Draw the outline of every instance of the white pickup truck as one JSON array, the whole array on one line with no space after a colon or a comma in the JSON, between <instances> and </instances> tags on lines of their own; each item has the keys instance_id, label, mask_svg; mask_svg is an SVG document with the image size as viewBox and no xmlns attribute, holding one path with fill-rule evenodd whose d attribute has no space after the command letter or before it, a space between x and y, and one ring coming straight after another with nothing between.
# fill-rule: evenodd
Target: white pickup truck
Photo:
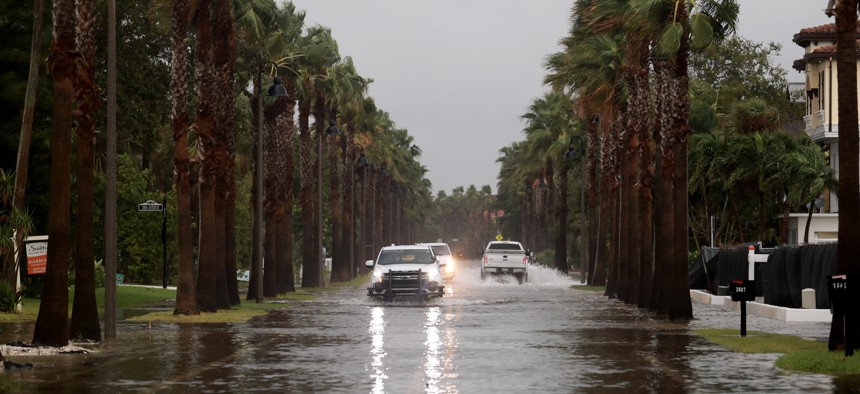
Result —
<instances>
[{"instance_id":1,"label":"white pickup truck","mask_svg":"<svg viewBox=\"0 0 860 394\"><path fill-rule=\"evenodd\" d=\"M482 252L481 279L485 279L489 275L498 275L507 274L515 276L519 284L527 283L528 279L528 269L531 253L529 250L524 249L521 243L514 241L490 241Z\"/></svg>"}]
</instances>

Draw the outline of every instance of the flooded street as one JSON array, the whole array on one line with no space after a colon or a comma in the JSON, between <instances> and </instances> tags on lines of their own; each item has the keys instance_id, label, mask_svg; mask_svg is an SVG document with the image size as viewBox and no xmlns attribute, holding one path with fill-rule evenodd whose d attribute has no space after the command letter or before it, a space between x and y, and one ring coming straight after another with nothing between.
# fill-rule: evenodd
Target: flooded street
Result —
<instances>
[{"instance_id":1,"label":"flooded street","mask_svg":"<svg viewBox=\"0 0 860 394\"><path fill-rule=\"evenodd\" d=\"M639 310L605 298L601 293L570 289L576 283L549 270L532 270L527 284L520 286L514 280L481 282L477 271L463 270L448 286L445 297L422 303L400 300L389 303L369 300L363 289L326 293L318 300L299 303L246 324L189 326L119 323L117 343L103 346L100 353L27 359L16 357L13 361L35 363L33 370L6 372L0 381L0 392L236 392L461 393L678 392L831 392L848 383L828 376L782 372L773 365L777 355L745 355L726 351L691 333L694 328L719 325L699 320L686 325L651 319ZM24 327L6 325L0 337L4 343L17 339L30 340ZM705 314L707 319L721 319L717 314Z\"/></svg>"}]
</instances>

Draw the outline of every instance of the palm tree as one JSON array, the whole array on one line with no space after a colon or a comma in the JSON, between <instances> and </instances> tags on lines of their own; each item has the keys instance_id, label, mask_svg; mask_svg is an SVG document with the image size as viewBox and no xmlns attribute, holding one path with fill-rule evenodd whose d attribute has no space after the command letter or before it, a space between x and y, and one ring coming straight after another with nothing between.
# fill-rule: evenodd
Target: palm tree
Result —
<instances>
[{"instance_id":1,"label":"palm tree","mask_svg":"<svg viewBox=\"0 0 860 394\"><path fill-rule=\"evenodd\" d=\"M79 109L76 129L78 138L77 155L78 166L77 181L77 212L75 260L75 289L70 327L70 336L96 341L101 340L101 331L96 303L95 288L94 245L94 201L95 123L98 112L99 102L94 76L96 57L96 17L95 2L91 0L77 2L76 12L77 22L77 48L80 55L77 59L76 99Z\"/></svg>"},{"instance_id":2,"label":"palm tree","mask_svg":"<svg viewBox=\"0 0 860 394\"><path fill-rule=\"evenodd\" d=\"M237 32L232 3L225 1L216 2L213 12L213 36L214 42L213 59L216 65L216 88L219 92L216 99L215 133L219 137L216 144L218 163L218 173L216 189L216 206L224 208L217 210L217 265L220 269L216 271L217 296L220 309L226 309L240 303L237 277L235 224L236 206L236 193L235 165L236 145L235 98L237 92L235 87L237 50Z\"/></svg>"},{"instance_id":3,"label":"palm tree","mask_svg":"<svg viewBox=\"0 0 860 394\"><path fill-rule=\"evenodd\" d=\"M305 49L300 46L299 42L304 26L304 12L296 12L294 4L286 3L280 10L271 4L272 8L263 12L264 17L260 23L247 23L245 36L253 37L255 53L254 58L271 59L279 66L287 70L288 77L284 81L288 97L276 99L275 104L265 111L265 124L270 131L267 135L265 165L267 169L265 184L265 216L266 228L264 252L267 258L270 275L264 275L264 296L272 297L279 293L295 291L293 267L293 216L294 152L295 130L294 119L297 88L295 81L295 71ZM270 30L255 30L258 25L267 26ZM286 57L278 57L286 52Z\"/></svg>"},{"instance_id":4,"label":"palm tree","mask_svg":"<svg viewBox=\"0 0 860 394\"><path fill-rule=\"evenodd\" d=\"M333 85L329 89L336 94L330 101L333 108L331 113L338 113L333 109L340 109L342 118L347 120L347 127L341 126L341 130L347 133L341 138L341 152L342 162L338 162L333 142L330 145L329 163L330 179L330 198L332 246L332 265L331 282L339 282L351 280L355 273L353 257L354 253L354 231L352 226L353 186L353 141L350 135L355 121L357 112L361 107L370 81L359 76L350 57L346 57L343 61L333 67L328 79L329 83ZM338 194L340 185L343 189L343 203L341 206ZM337 167L342 167L343 180L338 175Z\"/></svg>"},{"instance_id":5,"label":"palm tree","mask_svg":"<svg viewBox=\"0 0 860 394\"><path fill-rule=\"evenodd\" d=\"M607 249L607 237L614 221L605 219L610 217L612 166L609 132L614 127L621 95L618 71L621 67L620 51L616 39L610 35L602 34L594 30L595 12L595 0L578 0L574 6L571 34L563 39L564 51L551 55L547 61L547 68L550 72L545 80L554 87L567 86L571 88L576 99L577 116L588 125L587 156L588 212L589 233L595 235L589 238L589 266L592 272L589 276L589 284L606 285Z\"/></svg>"},{"instance_id":6,"label":"palm tree","mask_svg":"<svg viewBox=\"0 0 860 394\"><path fill-rule=\"evenodd\" d=\"M171 16L171 71L172 127L175 150L174 155L174 177L177 207L178 255L179 276L174 314L195 315L200 313L197 302L193 255L194 242L192 232L191 185L191 173L188 149L188 134L189 122L188 107L189 85L187 80L188 72L188 28L192 13L186 0L173 1Z\"/></svg>"},{"instance_id":7,"label":"palm tree","mask_svg":"<svg viewBox=\"0 0 860 394\"><path fill-rule=\"evenodd\" d=\"M339 59L336 44L332 38L329 29L318 26L309 29L301 45L307 49L308 56L302 58L297 78L299 105L299 117L301 169L301 190L300 203L302 208L303 244L303 264L302 287L320 287L322 275L320 268L322 250L318 250L316 224L322 225L316 216L317 204L314 192L320 179L314 165L314 155L311 150L312 138L309 119L313 110L317 124L317 141L320 147L324 125L323 121L325 110L320 90L316 83L324 77L327 69Z\"/></svg>"},{"instance_id":8,"label":"palm tree","mask_svg":"<svg viewBox=\"0 0 860 394\"><path fill-rule=\"evenodd\" d=\"M809 228L812 219L812 215L815 207L814 203L826 190L838 187L838 180L834 169L830 166L821 150L820 146L812 143L807 139L804 143L796 147L796 149L786 154L779 172L776 175L775 183L785 188L784 218L783 223L788 223L788 213L792 209L809 203L808 215L803 243L808 244Z\"/></svg>"},{"instance_id":9,"label":"palm tree","mask_svg":"<svg viewBox=\"0 0 860 394\"><path fill-rule=\"evenodd\" d=\"M200 220L199 231L200 245L198 270L197 295L200 310L204 312L216 312L220 305L217 296L219 271L224 272L217 264L217 232L216 209L217 163L215 155L215 109L214 95L203 91L205 84L198 84L199 103L196 118L193 126L197 133L202 155L199 166ZM210 14L211 1L204 0L197 2L196 16L197 26L196 73L201 80L214 80L213 41Z\"/></svg>"},{"instance_id":10,"label":"palm tree","mask_svg":"<svg viewBox=\"0 0 860 394\"><path fill-rule=\"evenodd\" d=\"M52 118L50 208L49 235L51 242L47 258L47 267L43 295L34 329L33 344L53 346L66 346L69 338L68 313L68 289L69 227L71 192L70 188L71 172L70 147L72 119L72 108L74 100L75 46L74 0L53 0L53 38L47 67L52 78L54 95Z\"/></svg>"},{"instance_id":11,"label":"palm tree","mask_svg":"<svg viewBox=\"0 0 860 394\"><path fill-rule=\"evenodd\" d=\"M38 82L41 62L42 36L44 0L34 0L33 27L28 78L25 96L21 130L17 155L15 176L14 193L12 197L13 212L24 212L27 179L28 177L29 157L36 100L36 89ZM18 263L9 258L3 264L4 269L0 274L0 280L10 284L15 280L14 275ZM27 230L23 227L18 227L15 234L14 245L19 250L23 250L23 241Z\"/></svg>"},{"instance_id":12,"label":"palm tree","mask_svg":"<svg viewBox=\"0 0 860 394\"><path fill-rule=\"evenodd\" d=\"M532 148L537 150L536 155L547 157L549 172L558 176L557 182L551 182L558 185L558 191L556 199L558 205L556 209L558 222L555 243L555 266L560 272L567 273L567 235L568 231L567 208L567 173L564 159L574 127L569 115L572 105L567 96L562 91L553 91L536 100L529 108L529 112L522 116L527 120L526 133L529 137L529 141L533 141Z\"/></svg>"}]
</instances>

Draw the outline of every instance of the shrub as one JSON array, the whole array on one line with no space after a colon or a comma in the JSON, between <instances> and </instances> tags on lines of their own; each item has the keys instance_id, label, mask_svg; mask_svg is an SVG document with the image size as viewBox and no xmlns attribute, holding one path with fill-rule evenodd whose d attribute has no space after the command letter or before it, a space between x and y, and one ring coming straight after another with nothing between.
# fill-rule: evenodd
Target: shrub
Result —
<instances>
[{"instance_id":1,"label":"shrub","mask_svg":"<svg viewBox=\"0 0 860 394\"><path fill-rule=\"evenodd\" d=\"M0 312L13 313L17 312L17 306L21 300L24 291L18 291L12 286L7 283L3 282L0 285Z\"/></svg>"}]
</instances>

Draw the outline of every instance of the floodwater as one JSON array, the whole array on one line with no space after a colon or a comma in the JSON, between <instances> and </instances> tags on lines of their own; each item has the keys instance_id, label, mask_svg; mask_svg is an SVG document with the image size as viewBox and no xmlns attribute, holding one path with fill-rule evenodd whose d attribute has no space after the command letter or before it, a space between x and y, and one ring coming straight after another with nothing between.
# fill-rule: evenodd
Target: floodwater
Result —
<instances>
[{"instance_id":1,"label":"floodwater","mask_svg":"<svg viewBox=\"0 0 860 394\"><path fill-rule=\"evenodd\" d=\"M518 285L514 279L480 281L477 269L463 269L447 288L445 297L424 303L402 300L387 303L368 299L363 288L325 294L320 300L304 302L243 324L184 325L119 322L117 342L102 345L98 353L23 358L10 356L12 361L34 363L34 369L0 373L0 392L142 392L229 393L234 392L333 393L446 393L696 392L830 392L860 385L857 379L784 372L774 366L776 355L746 355L727 351L691 333L693 328L710 326L730 313L710 314L691 323L674 323L650 318L647 314L597 293L572 289L576 282L546 269L531 270L528 284ZM0 335L3 344L18 339L30 341L32 326L6 325Z\"/></svg>"}]
</instances>

